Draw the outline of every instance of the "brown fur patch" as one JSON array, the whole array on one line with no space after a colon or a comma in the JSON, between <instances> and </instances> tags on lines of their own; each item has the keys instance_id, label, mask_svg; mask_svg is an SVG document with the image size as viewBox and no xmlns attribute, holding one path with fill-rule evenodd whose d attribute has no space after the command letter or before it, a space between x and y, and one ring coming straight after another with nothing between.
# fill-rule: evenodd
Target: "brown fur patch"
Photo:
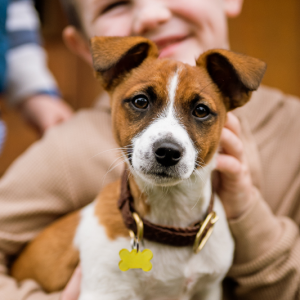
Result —
<instances>
[{"instance_id":1,"label":"brown fur patch","mask_svg":"<svg viewBox=\"0 0 300 300\"><path fill-rule=\"evenodd\" d=\"M126 237L129 236L128 230L125 226L123 222L122 216L119 210L117 205L120 194L120 187L121 181L119 180L106 186L98 196L96 200L95 214L98 219L100 224L104 226L107 234L108 238L114 239L120 236Z\"/></svg>"},{"instance_id":2,"label":"brown fur patch","mask_svg":"<svg viewBox=\"0 0 300 300\"><path fill-rule=\"evenodd\" d=\"M128 230L124 224L122 216L117 204L120 196L120 188L121 181L119 180L115 182L110 184L104 188L97 198L96 203L95 210L95 214L98 219L100 224L104 226L107 236L111 239L115 239L120 236L127 237L129 236ZM129 180L130 188L134 201L135 210L138 212L141 217L145 216L149 211L149 207L146 203L146 197L139 189L132 176L129 176Z\"/></svg>"},{"instance_id":3,"label":"brown fur patch","mask_svg":"<svg viewBox=\"0 0 300 300\"><path fill-rule=\"evenodd\" d=\"M140 190L133 177L131 176L130 175L129 180L130 190L132 194L134 201L134 207L141 217L143 217L150 212L150 207L146 202L147 196L143 193Z\"/></svg>"},{"instance_id":4,"label":"brown fur patch","mask_svg":"<svg viewBox=\"0 0 300 300\"><path fill-rule=\"evenodd\" d=\"M19 281L26 279L32 279L39 283L46 292L53 292L62 290L66 285L71 277L79 261L79 252L74 248L73 243L74 236L79 222L79 212L77 211L62 218L52 224L38 235L24 250L15 262L11 270L11 275Z\"/></svg>"}]
</instances>

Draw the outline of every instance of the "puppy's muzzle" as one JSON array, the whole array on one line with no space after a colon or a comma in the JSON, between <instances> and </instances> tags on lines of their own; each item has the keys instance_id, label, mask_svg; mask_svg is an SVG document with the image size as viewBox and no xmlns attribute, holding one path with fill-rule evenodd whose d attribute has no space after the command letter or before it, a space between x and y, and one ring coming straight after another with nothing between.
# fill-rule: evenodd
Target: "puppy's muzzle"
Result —
<instances>
[{"instance_id":1,"label":"puppy's muzzle","mask_svg":"<svg viewBox=\"0 0 300 300\"><path fill-rule=\"evenodd\" d=\"M179 145L173 142L156 142L153 149L155 154L156 161L161 165L165 167L168 167L176 165L180 160L183 154L183 148Z\"/></svg>"}]
</instances>

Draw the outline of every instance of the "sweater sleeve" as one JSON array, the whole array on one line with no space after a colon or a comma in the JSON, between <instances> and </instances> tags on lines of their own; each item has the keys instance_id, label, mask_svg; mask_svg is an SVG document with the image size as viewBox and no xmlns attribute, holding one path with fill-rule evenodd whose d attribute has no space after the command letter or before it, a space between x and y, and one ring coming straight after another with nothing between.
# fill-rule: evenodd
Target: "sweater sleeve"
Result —
<instances>
[{"instance_id":1,"label":"sweater sleeve","mask_svg":"<svg viewBox=\"0 0 300 300\"><path fill-rule=\"evenodd\" d=\"M47 66L47 61L46 54L41 45L41 38L39 32L39 19L37 13L31 0L11 0L8 7L6 26L9 48L6 56L7 66L7 88L8 100L10 104L15 105L29 96L36 94L46 94L58 97L61 97L55 81Z\"/></svg>"},{"instance_id":2,"label":"sweater sleeve","mask_svg":"<svg viewBox=\"0 0 300 300\"><path fill-rule=\"evenodd\" d=\"M21 157L14 163L5 175L1 178L0 185L0 294L0 299L21 300L58 300L60 293L50 294L46 294L38 284L31 280L26 280L21 282L17 282L9 276L9 271L7 268L10 264L14 256L18 254L27 242L34 238L41 230L54 220L67 212L74 210L68 179L65 169L65 163L62 158L60 145L54 141L51 132L33 146Z\"/></svg>"},{"instance_id":3,"label":"sweater sleeve","mask_svg":"<svg viewBox=\"0 0 300 300\"><path fill-rule=\"evenodd\" d=\"M69 121L49 129L42 139L35 143L21 156L15 161L0 181L0 300L59 300L59 294L46 294L33 280L26 280L18 283L8 275L7 267L15 256L22 250L26 243L32 240L45 227L61 216L78 209L91 202L105 184L113 181L120 176L124 166L120 165L109 172L106 171L112 168L112 162L117 162L118 154L113 149L117 147L113 139L109 112L104 109L80 111Z\"/></svg>"},{"instance_id":4,"label":"sweater sleeve","mask_svg":"<svg viewBox=\"0 0 300 300\"><path fill-rule=\"evenodd\" d=\"M275 216L257 190L256 200L251 208L246 214L235 220L229 222L230 227L236 243L235 256L234 263L228 275L231 278L237 283L235 291L236 299L251 300L274 300L287 300L300 299L300 239L298 227L292 220L287 217L279 217Z\"/></svg>"},{"instance_id":5,"label":"sweater sleeve","mask_svg":"<svg viewBox=\"0 0 300 300\"><path fill-rule=\"evenodd\" d=\"M60 300L61 292L49 294L45 294L41 288L38 284L31 280L26 280L21 283L18 283L12 278L7 274L7 269L5 266L4 254L0 252L0 299L19 300Z\"/></svg>"}]
</instances>

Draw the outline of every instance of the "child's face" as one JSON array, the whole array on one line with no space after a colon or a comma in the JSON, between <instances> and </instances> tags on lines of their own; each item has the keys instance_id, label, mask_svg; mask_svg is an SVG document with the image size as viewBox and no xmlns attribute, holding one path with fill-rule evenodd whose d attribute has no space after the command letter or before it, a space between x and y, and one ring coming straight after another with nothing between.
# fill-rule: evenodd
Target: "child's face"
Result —
<instances>
[{"instance_id":1,"label":"child's face","mask_svg":"<svg viewBox=\"0 0 300 300\"><path fill-rule=\"evenodd\" d=\"M228 11L229 3L237 2L241 6L242 0L129 0L125 1L111 0L77 0L80 15L83 28L87 37L100 36L121 36L140 35L150 39L156 43L160 51L160 57L166 57L189 63L193 65L200 53L212 48L228 48L227 27L226 15L233 14Z\"/></svg>"}]
</instances>

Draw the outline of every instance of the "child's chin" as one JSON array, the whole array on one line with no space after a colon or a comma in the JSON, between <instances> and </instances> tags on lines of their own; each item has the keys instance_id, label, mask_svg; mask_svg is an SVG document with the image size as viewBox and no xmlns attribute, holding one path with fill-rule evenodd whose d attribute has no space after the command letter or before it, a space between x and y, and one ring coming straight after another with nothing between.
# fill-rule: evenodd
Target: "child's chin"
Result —
<instances>
[{"instance_id":1,"label":"child's chin","mask_svg":"<svg viewBox=\"0 0 300 300\"><path fill-rule=\"evenodd\" d=\"M171 59L194 66L195 66L196 62L195 58L199 56L201 50L197 51L191 51L191 47L189 47L189 42L185 40L181 42L171 45L161 50L160 55L159 53L159 58L166 58ZM195 52L199 52L196 56Z\"/></svg>"},{"instance_id":2,"label":"child's chin","mask_svg":"<svg viewBox=\"0 0 300 300\"><path fill-rule=\"evenodd\" d=\"M181 58L182 49L185 42L186 41L179 41L181 42L174 43L167 46L160 50L159 58L167 58L181 61L180 56Z\"/></svg>"}]
</instances>

